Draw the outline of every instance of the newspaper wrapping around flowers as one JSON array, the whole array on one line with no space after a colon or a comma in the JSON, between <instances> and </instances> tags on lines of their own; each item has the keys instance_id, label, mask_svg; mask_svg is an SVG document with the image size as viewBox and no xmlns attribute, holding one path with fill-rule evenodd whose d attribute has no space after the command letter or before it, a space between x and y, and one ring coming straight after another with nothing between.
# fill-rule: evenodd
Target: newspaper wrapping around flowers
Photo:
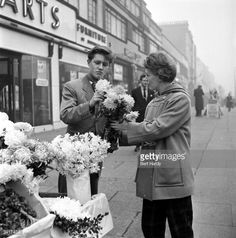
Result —
<instances>
[{"instance_id":1,"label":"newspaper wrapping around flowers","mask_svg":"<svg viewBox=\"0 0 236 238\"><path fill-rule=\"evenodd\" d=\"M90 181L89 170L84 170L80 175L79 177L74 178L69 175L66 176L67 188L67 196L70 198L74 199L79 200L80 203L83 204L91 200L91 194Z\"/></svg>"},{"instance_id":2,"label":"newspaper wrapping around flowers","mask_svg":"<svg viewBox=\"0 0 236 238\"><path fill-rule=\"evenodd\" d=\"M126 115L130 113L134 105L134 100L130 95L126 94L126 93L125 89L121 86L120 85L112 87L112 85L106 80L102 79L97 82L97 83L94 89L104 95L105 99L104 100L100 105L99 110L99 116L103 116L106 117L107 121L105 126L105 130L104 137L111 145L107 152L111 153L118 149L118 144L119 132L110 127L110 123L113 121L117 121L121 122L126 119Z\"/></svg>"},{"instance_id":3,"label":"newspaper wrapping around flowers","mask_svg":"<svg viewBox=\"0 0 236 238\"><path fill-rule=\"evenodd\" d=\"M3 230L3 234L8 234L11 238L15 238L19 237L24 238L50 238L50 229L52 228L53 222L56 216L49 213L47 209L42 202L40 197L33 191L37 191L38 186L37 182L33 176L32 170L27 169L25 165L19 164L10 165L8 164L0 164L0 184L5 186L6 189L11 189L17 194L25 199L29 205L36 213L36 218L34 219L34 223L20 231L15 230L11 229L7 230Z\"/></svg>"},{"instance_id":4,"label":"newspaper wrapping around flowers","mask_svg":"<svg viewBox=\"0 0 236 238\"><path fill-rule=\"evenodd\" d=\"M93 217L95 217L99 215L100 214L108 213L108 215L103 218L100 225L102 228L101 232L100 230L99 238L103 237L105 235L110 231L113 229L113 222L110 210L108 201L105 194L101 193L100 194L94 195L92 200L91 200L84 205L83 211L85 211L89 213Z\"/></svg>"},{"instance_id":5,"label":"newspaper wrapping around flowers","mask_svg":"<svg viewBox=\"0 0 236 238\"><path fill-rule=\"evenodd\" d=\"M100 194L94 195L91 200L86 203L82 206L80 205L79 201L70 200L68 197L62 198L42 198L49 211L53 212L53 213L62 218L64 223L66 221L66 228L70 227L70 225L75 224L74 222L79 218L80 220L78 221L86 232L86 236L85 237L89 238L96 237L101 238L105 235L111 230L113 229L113 223L112 218L109 207L109 204L105 194L101 193ZM63 232L62 230L65 225L63 227L63 223L57 223L61 224L62 228L56 226L57 222L54 225L52 232L52 238L69 238L73 237L67 233L69 232ZM95 219L102 215L102 219L97 220L98 223L94 228L94 223L90 223L92 227L87 227L89 223L86 219ZM96 230L97 225L101 228L97 231L97 235L92 232ZM72 226L70 230L74 230ZM89 228L92 233L89 233ZM81 235L84 234L81 230ZM67 222L65 219L68 219ZM83 226L83 222L85 222ZM78 229L78 233L80 232Z\"/></svg>"},{"instance_id":6,"label":"newspaper wrapping around flowers","mask_svg":"<svg viewBox=\"0 0 236 238\"><path fill-rule=\"evenodd\" d=\"M9 187L13 188L18 194L26 198L26 199L33 209L36 211L37 215L37 221L35 222L31 225L18 232L12 236L10 236L10 238L14 238L18 237L25 238L51 238L51 231L55 217L55 215L51 214L48 213L48 211L42 202L40 197L36 194L29 194L28 192L23 185L17 182L13 182L15 183L9 184Z\"/></svg>"}]
</instances>

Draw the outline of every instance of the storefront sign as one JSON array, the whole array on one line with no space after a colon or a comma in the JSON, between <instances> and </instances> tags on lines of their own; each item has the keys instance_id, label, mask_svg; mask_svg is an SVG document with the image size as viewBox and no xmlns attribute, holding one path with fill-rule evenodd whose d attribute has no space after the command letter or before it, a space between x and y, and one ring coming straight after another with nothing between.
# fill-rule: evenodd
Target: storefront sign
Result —
<instances>
[{"instance_id":1,"label":"storefront sign","mask_svg":"<svg viewBox=\"0 0 236 238\"><path fill-rule=\"evenodd\" d=\"M207 106L207 116L210 117L217 117L215 118L219 117L219 105L216 103L208 103Z\"/></svg>"},{"instance_id":2,"label":"storefront sign","mask_svg":"<svg viewBox=\"0 0 236 238\"><path fill-rule=\"evenodd\" d=\"M124 80L123 79L123 66L118 64L114 64L114 79L120 81Z\"/></svg>"},{"instance_id":3,"label":"storefront sign","mask_svg":"<svg viewBox=\"0 0 236 238\"><path fill-rule=\"evenodd\" d=\"M44 60L37 60L37 78L46 78L46 61Z\"/></svg>"},{"instance_id":4,"label":"storefront sign","mask_svg":"<svg viewBox=\"0 0 236 238\"><path fill-rule=\"evenodd\" d=\"M124 48L124 55L128 57L129 59L134 60L139 60L141 57L141 55L140 55L135 52L128 50L130 49Z\"/></svg>"},{"instance_id":5,"label":"storefront sign","mask_svg":"<svg viewBox=\"0 0 236 238\"><path fill-rule=\"evenodd\" d=\"M93 48L96 45L102 45L107 46L107 35L99 30L81 21L77 20L77 37L76 41L79 45L80 44L89 48Z\"/></svg>"},{"instance_id":6,"label":"storefront sign","mask_svg":"<svg viewBox=\"0 0 236 238\"><path fill-rule=\"evenodd\" d=\"M70 80L76 80L77 78L77 71L70 71Z\"/></svg>"},{"instance_id":7,"label":"storefront sign","mask_svg":"<svg viewBox=\"0 0 236 238\"><path fill-rule=\"evenodd\" d=\"M75 11L59 2L54 0L20 0L22 1L14 0L0 0L0 17L3 16L8 19L16 21L20 24L22 23L47 32L56 35L75 41L76 18Z\"/></svg>"},{"instance_id":8,"label":"storefront sign","mask_svg":"<svg viewBox=\"0 0 236 238\"><path fill-rule=\"evenodd\" d=\"M48 81L46 71L47 73L46 61L44 60L37 60L37 73L36 86L47 87L48 87L49 83Z\"/></svg>"},{"instance_id":9,"label":"storefront sign","mask_svg":"<svg viewBox=\"0 0 236 238\"><path fill-rule=\"evenodd\" d=\"M48 79L43 79L37 78L36 81L36 86L44 87L48 87L49 84Z\"/></svg>"}]
</instances>

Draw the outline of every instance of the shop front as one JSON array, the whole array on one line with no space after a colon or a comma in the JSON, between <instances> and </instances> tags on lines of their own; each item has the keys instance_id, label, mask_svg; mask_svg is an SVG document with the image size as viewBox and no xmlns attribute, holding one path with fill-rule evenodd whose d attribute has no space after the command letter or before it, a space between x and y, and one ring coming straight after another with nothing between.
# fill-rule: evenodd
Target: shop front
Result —
<instances>
[{"instance_id":1,"label":"shop front","mask_svg":"<svg viewBox=\"0 0 236 238\"><path fill-rule=\"evenodd\" d=\"M86 57L88 48L77 43L76 16L76 12L74 8L54 0L46 1L2 1L0 5L0 107L0 111L6 112L13 122L22 121L28 122L34 127L36 132L39 131L49 130L65 126L60 120L60 106L61 90L63 85L63 81L71 80L80 76L77 72L86 73L87 68Z\"/></svg>"},{"instance_id":2,"label":"shop front","mask_svg":"<svg viewBox=\"0 0 236 238\"><path fill-rule=\"evenodd\" d=\"M45 58L12 51L0 49L0 111L5 112L9 115L10 120L17 122L18 121L23 121L28 122L34 126L44 125L53 123L52 122L51 77L50 76L50 59Z\"/></svg>"}]
</instances>

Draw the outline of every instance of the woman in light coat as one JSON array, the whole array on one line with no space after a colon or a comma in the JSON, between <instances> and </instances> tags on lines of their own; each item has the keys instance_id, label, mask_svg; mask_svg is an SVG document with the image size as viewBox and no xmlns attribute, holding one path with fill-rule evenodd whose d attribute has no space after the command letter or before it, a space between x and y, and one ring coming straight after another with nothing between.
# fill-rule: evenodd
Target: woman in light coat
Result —
<instances>
[{"instance_id":1,"label":"woman in light coat","mask_svg":"<svg viewBox=\"0 0 236 238\"><path fill-rule=\"evenodd\" d=\"M190 99L188 94L183 87L176 83L173 83L176 75L176 66L172 61L164 52L150 54L147 58L144 65L146 74L149 80L149 87L153 90L157 91L157 95L148 105L145 114L145 119L142 123L128 122L121 123L115 122L112 124L113 128L122 131L122 143L132 145L142 142L143 144L139 157L139 164L136 176L136 190L137 196L143 198L142 223L142 228L145 238L164 238L166 219L168 220L171 234L173 238L193 238L192 222L193 214L191 196L193 193L193 175L189 156L191 133L190 127L191 121L191 114Z\"/></svg>"}]
</instances>

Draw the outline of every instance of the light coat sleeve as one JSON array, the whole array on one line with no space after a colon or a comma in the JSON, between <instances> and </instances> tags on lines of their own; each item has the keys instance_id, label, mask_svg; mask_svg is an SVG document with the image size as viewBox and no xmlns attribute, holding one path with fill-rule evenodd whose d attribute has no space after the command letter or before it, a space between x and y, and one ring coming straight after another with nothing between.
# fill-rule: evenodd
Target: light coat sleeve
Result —
<instances>
[{"instance_id":1,"label":"light coat sleeve","mask_svg":"<svg viewBox=\"0 0 236 238\"><path fill-rule=\"evenodd\" d=\"M169 136L176 132L186 121L190 119L191 115L190 102L188 97L182 94L180 94L173 98L172 100L168 101L163 111L156 117L154 117L152 121L148 121L144 120L143 122L139 123L129 123L127 131L125 133L127 136L129 144L134 144L138 142L155 141ZM155 107L152 106L149 110L155 110Z\"/></svg>"}]
</instances>

